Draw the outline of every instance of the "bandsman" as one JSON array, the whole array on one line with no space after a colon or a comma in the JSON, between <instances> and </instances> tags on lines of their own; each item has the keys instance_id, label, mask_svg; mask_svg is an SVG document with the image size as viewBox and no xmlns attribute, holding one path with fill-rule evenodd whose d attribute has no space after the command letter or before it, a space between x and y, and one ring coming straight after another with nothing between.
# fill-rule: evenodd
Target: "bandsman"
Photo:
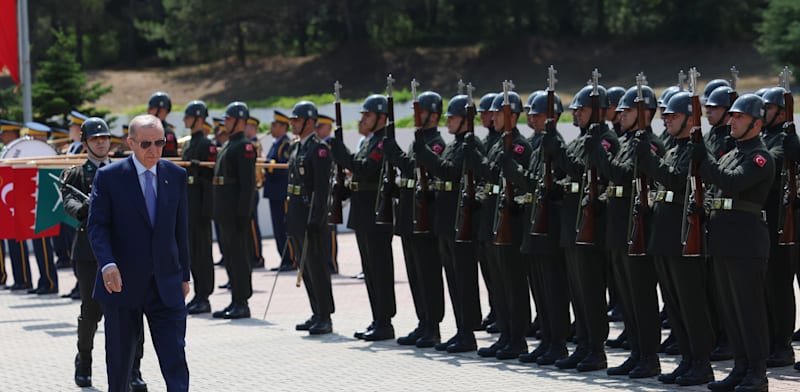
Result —
<instances>
[{"instance_id":1,"label":"bandsman","mask_svg":"<svg viewBox=\"0 0 800 392\"><path fill-rule=\"evenodd\" d=\"M296 269L294 254L291 244L287 244L286 226L285 219L288 178L289 173L285 170L278 170L267 168L264 175L263 197L269 200L270 213L273 233L281 261L278 266L271 268L271 271L288 271ZM273 116L273 120L270 126L270 133L274 140L266 156L266 162L271 163L288 163L291 152L291 139L288 133L289 129L289 117L275 109Z\"/></svg>"}]
</instances>

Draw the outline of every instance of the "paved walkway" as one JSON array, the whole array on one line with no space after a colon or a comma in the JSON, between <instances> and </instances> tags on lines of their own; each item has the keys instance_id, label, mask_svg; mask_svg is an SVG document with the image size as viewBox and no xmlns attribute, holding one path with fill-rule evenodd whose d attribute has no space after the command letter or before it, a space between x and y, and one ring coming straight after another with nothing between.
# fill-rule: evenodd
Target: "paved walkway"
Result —
<instances>
[{"instance_id":1,"label":"paved walkway","mask_svg":"<svg viewBox=\"0 0 800 392\"><path fill-rule=\"evenodd\" d=\"M283 273L279 276L271 307L265 321L261 320L276 273L261 269L252 274L255 291L250 304L254 319L240 321L219 321L207 315L188 319L187 348L192 390L199 391L400 391L409 390L470 391L481 389L513 391L547 390L552 391L618 390L656 391L678 389L666 386L653 379L633 381L623 377L609 378L604 372L580 373L522 364L516 361L500 361L480 358L475 353L443 354L430 349L412 349L399 346L394 341L370 343L351 338L353 332L366 326L371 320L364 281L348 278L361 270L354 235L340 235L339 259L342 274L334 277L334 295L338 311L333 315L334 334L316 338L294 330L294 324L305 320L310 314L304 288L294 288L295 274ZM3 341L0 356L0 391L69 391L78 389L73 382L73 360L76 350L76 321L80 302L52 296L36 296L0 291L0 335ZM403 265L399 239L394 240L398 313L393 323L399 336L415 327L414 313ZM142 370L151 391L166 391L151 342L147 335ZM771 391L800 391L800 373L789 367L769 371ZM106 381L104 365L103 328L101 323L94 354L94 387L85 390L105 390ZM264 240L264 249L268 266L276 266L278 258L273 240ZM226 290L217 290L211 298L213 308L220 309L230 302ZM455 333L450 306L441 327L444 339ZM70 270L59 270L62 294L75 283ZM625 359L626 352L609 349L609 366L617 365ZM733 364L729 361L714 363L717 379L723 377ZM676 356L662 356L662 370L671 371L676 365ZM489 345L494 338L483 332L478 332L479 346ZM226 281L224 269L216 268L217 285ZM613 323L611 335L616 336L622 323ZM702 387L679 388L683 391L708 391ZM800 345L795 345L796 354L800 359ZM530 340L533 349L537 342Z\"/></svg>"}]
</instances>

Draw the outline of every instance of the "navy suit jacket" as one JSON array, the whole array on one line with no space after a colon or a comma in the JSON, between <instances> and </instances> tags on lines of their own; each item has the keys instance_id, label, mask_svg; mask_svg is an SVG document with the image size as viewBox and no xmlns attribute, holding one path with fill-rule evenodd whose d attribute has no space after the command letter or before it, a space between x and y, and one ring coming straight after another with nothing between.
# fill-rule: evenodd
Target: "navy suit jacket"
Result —
<instances>
[{"instance_id":1,"label":"navy suit jacket","mask_svg":"<svg viewBox=\"0 0 800 392\"><path fill-rule=\"evenodd\" d=\"M160 160L157 164L157 196L156 221L154 225L150 223L144 198L132 156L98 170L93 183L87 228L90 241L98 262L98 270L93 298L106 305L129 307L142 306L151 279L154 278L161 298L165 305L171 307L184 305L182 282L189 281L188 222L187 175L184 169L166 160ZM116 263L122 278L122 291L118 293L108 293L102 280L102 268L112 262Z\"/></svg>"}]
</instances>

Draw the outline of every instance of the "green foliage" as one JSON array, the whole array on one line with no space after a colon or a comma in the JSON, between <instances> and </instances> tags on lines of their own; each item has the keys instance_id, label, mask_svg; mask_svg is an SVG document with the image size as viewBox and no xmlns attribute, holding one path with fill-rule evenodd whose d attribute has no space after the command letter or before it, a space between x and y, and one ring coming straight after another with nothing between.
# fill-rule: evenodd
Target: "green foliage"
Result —
<instances>
[{"instance_id":1,"label":"green foliage","mask_svg":"<svg viewBox=\"0 0 800 392\"><path fill-rule=\"evenodd\" d=\"M757 28L760 34L758 41L758 49L776 63L789 65L797 76L800 69L800 32L800 3L796 0L772 0L764 12L762 22Z\"/></svg>"},{"instance_id":2,"label":"green foliage","mask_svg":"<svg viewBox=\"0 0 800 392\"><path fill-rule=\"evenodd\" d=\"M54 30L55 42L47 51L47 59L39 62L35 80L32 86L33 107L35 108L34 118L40 121L46 121L54 116L65 116L70 110L78 108L87 103L94 103L103 95L108 93L112 90L112 86L105 86L100 83L88 85L88 79L75 57L75 37L68 35L63 32Z\"/></svg>"},{"instance_id":3,"label":"green foliage","mask_svg":"<svg viewBox=\"0 0 800 392\"><path fill-rule=\"evenodd\" d=\"M15 87L10 87L5 89L0 89L0 118L16 121L22 121L23 117L23 113L21 105L21 94L15 91Z\"/></svg>"}]
</instances>

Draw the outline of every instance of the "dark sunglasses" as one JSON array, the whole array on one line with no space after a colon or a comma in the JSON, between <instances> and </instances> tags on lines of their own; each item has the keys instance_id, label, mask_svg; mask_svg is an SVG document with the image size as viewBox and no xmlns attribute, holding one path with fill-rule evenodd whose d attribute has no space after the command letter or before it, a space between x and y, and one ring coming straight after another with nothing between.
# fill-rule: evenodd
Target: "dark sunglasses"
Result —
<instances>
[{"instance_id":1,"label":"dark sunglasses","mask_svg":"<svg viewBox=\"0 0 800 392\"><path fill-rule=\"evenodd\" d=\"M163 138L153 141L145 141L137 142L142 149L147 149L151 147L151 145L155 145L158 149L162 147L166 144L166 140L167 139Z\"/></svg>"}]
</instances>

